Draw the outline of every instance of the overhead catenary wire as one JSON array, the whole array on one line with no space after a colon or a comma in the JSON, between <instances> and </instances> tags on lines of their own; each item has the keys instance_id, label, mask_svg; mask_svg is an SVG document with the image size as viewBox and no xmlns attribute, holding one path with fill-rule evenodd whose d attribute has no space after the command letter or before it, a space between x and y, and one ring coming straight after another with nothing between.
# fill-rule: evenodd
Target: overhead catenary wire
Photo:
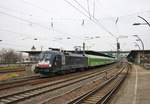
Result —
<instances>
[{"instance_id":1,"label":"overhead catenary wire","mask_svg":"<svg viewBox=\"0 0 150 104\"><path fill-rule=\"evenodd\" d=\"M36 37L31 37L31 34L26 34L14 31L10 30L2 29L0 29L0 31L8 32L13 34L17 34L17 35L21 36L22 41L23 40L25 39L29 39L33 38L34 39ZM26 37L25 38L25 36L26 36Z\"/></svg>"},{"instance_id":2,"label":"overhead catenary wire","mask_svg":"<svg viewBox=\"0 0 150 104\"><path fill-rule=\"evenodd\" d=\"M46 13L49 15L50 11L35 4L32 3L31 2L29 2L27 0L21 0L21 2L22 2L29 5L31 5L33 7L40 9L42 11ZM136 15L140 13L144 13L144 12L150 12L150 10L147 10L147 11L142 11L142 12L135 12L136 13L126 14L126 15L118 16L120 18L120 17L126 17L126 16ZM69 18L70 19L66 18L66 19L59 19L59 20L72 20L73 21L78 19L71 19ZM9 9L9 10L12 10L13 9L5 8L5 7L0 7L0 8L3 8L3 9ZM21 12L21 14L26 14L24 12ZM99 0L96 1L101 2ZM82 9L86 9L84 7ZM74 1L77 1L77 0L74 0ZM93 3L95 0L93 0ZM115 16L114 18L116 18ZM81 18L80 20L82 20ZM30 15L30 14L27 14ZM57 18L56 19L54 18L56 20ZM20 1L20 0L19 0ZM80 3L79 3L80 4ZM94 5L94 4L93 4ZM14 10L13 11L14 11ZM20 12L19 12L20 13ZM84 20L85 20L85 19Z\"/></svg>"},{"instance_id":3,"label":"overhead catenary wire","mask_svg":"<svg viewBox=\"0 0 150 104\"><path fill-rule=\"evenodd\" d=\"M26 4L31 5L33 7L40 9L42 11L46 13L49 15L50 11L49 10L27 1L27 0L21 0L21 2L27 3ZM126 14L126 15L118 16L120 18L120 17L126 17L126 16L130 16L130 15L136 15L140 13L144 13L144 12L150 12L150 10L144 11L144 12L142 11L141 12L135 12L136 13ZM96 4L96 1L95 0L93 0L93 5L95 5ZM100 0L97 0L100 3L101 3ZM74 0L74 1L77 1L77 0ZM68 20L68 19L65 19L65 20ZM114 17L115 19L116 17ZM20 0L19 0L20 1ZM55 18L54 18L55 19Z\"/></svg>"},{"instance_id":4,"label":"overhead catenary wire","mask_svg":"<svg viewBox=\"0 0 150 104\"><path fill-rule=\"evenodd\" d=\"M72 18L59 18L55 17L57 18L52 17L53 19L53 21L66 21L64 22L69 21L75 21L73 22L78 21L82 21L83 19L81 18L82 19ZM19 13L19 15L22 15L31 16L31 14L27 14L27 13L21 11L13 10L12 8L10 9L11 8L1 7L0 5L0 9L2 9L6 11L6 9L9 13L11 11L15 13ZM41 17L39 16L34 16L32 13L32 17L36 17L37 19L41 19ZM84 20L89 21L91 21L89 19L85 19ZM40 9L40 8L39 7L39 9ZM43 9L44 9L44 8L43 7ZM41 8L41 10L42 10L42 9ZM47 12L47 14L48 14L48 13Z\"/></svg>"},{"instance_id":5,"label":"overhead catenary wire","mask_svg":"<svg viewBox=\"0 0 150 104\"><path fill-rule=\"evenodd\" d=\"M33 40L37 39L35 40L39 40L44 42L48 39L46 38L41 38L43 39L40 38L28 36L24 37L23 37L19 40L25 40L26 42L27 38L29 41L29 39L33 41ZM17 42L16 41L12 41L12 39L10 44L10 40L8 43L7 40L4 40L4 41L1 45L5 44L3 45L9 45L19 47L27 47L25 45L21 45L15 44L13 44ZM28 35L26 34L21 33L14 31L8 30L0 29L0 31L9 32L10 33L17 34L21 35L19 34L24 35ZM57 43L58 41L61 45L62 43L61 44L58 40ZM27 34L30 35L32 34ZM51 41L53 41L52 39ZM66 37L66 39L67 39L67 38Z\"/></svg>"},{"instance_id":6,"label":"overhead catenary wire","mask_svg":"<svg viewBox=\"0 0 150 104\"><path fill-rule=\"evenodd\" d=\"M107 29L107 28L100 23L99 20L94 17L92 18L95 20L96 20L97 23L96 24L98 23L100 26L102 28L112 36L116 38L114 34L113 34L108 30ZM78 5L87 13L89 12L80 4L80 3L75 0ZM92 19L88 17L89 19L95 23L96 22L92 20Z\"/></svg>"},{"instance_id":7,"label":"overhead catenary wire","mask_svg":"<svg viewBox=\"0 0 150 104\"><path fill-rule=\"evenodd\" d=\"M24 0L22 0L23 2L27 4L32 6L33 7L37 8L43 11L49 15L50 11L46 9L34 4ZM63 32L54 28L53 25L54 27L54 22L53 24L54 19L52 17L51 20L50 26L52 29L52 31L55 31L57 33L71 36L74 36L68 33L64 32ZM77 38L79 38L78 36ZM74 20L73 19L73 21L74 21Z\"/></svg>"},{"instance_id":8,"label":"overhead catenary wire","mask_svg":"<svg viewBox=\"0 0 150 104\"><path fill-rule=\"evenodd\" d=\"M47 28L48 26L45 27ZM65 32L64 34L66 34ZM30 22L31 22L31 21L30 20ZM48 28L48 29L49 29L50 28Z\"/></svg>"},{"instance_id":9,"label":"overhead catenary wire","mask_svg":"<svg viewBox=\"0 0 150 104\"><path fill-rule=\"evenodd\" d=\"M8 13L1 11L0 10L0 14L6 15L13 18L17 19L24 22L31 23L40 27L47 29L49 29L49 28L45 26L35 22L25 19L22 18Z\"/></svg>"},{"instance_id":10,"label":"overhead catenary wire","mask_svg":"<svg viewBox=\"0 0 150 104\"><path fill-rule=\"evenodd\" d=\"M78 8L76 7L71 3L67 0L63 0L74 8L79 12L88 18L94 23L98 25L99 27L103 29L110 35L115 38L117 37L112 33L104 26L100 23L99 24L99 20L95 18L91 19L88 15L83 12ZM87 13L87 10L83 9L86 13Z\"/></svg>"},{"instance_id":11,"label":"overhead catenary wire","mask_svg":"<svg viewBox=\"0 0 150 104\"><path fill-rule=\"evenodd\" d=\"M0 4L0 9L1 9L5 10L10 11L24 15L25 13L26 15L26 13L12 9L11 7L11 9L6 7L2 7Z\"/></svg>"},{"instance_id":12,"label":"overhead catenary wire","mask_svg":"<svg viewBox=\"0 0 150 104\"><path fill-rule=\"evenodd\" d=\"M99 23L99 20L94 17L93 17L93 19L90 18L88 15L82 14L89 18L91 21L100 26L101 28L103 28L105 31L108 32L110 35L116 38L115 35L113 34L104 26L101 23ZM85 9L77 0L74 0L88 14L89 13L88 10ZM79 9L72 4L66 0L65 0L66 2L69 3L71 6L75 7L75 9L79 11ZM95 19L93 20L93 19ZM77 9L76 8L77 8ZM81 12L80 12L81 13ZM95 20L95 21L94 21ZM97 24L98 23L98 24Z\"/></svg>"},{"instance_id":13,"label":"overhead catenary wire","mask_svg":"<svg viewBox=\"0 0 150 104\"><path fill-rule=\"evenodd\" d=\"M93 18L96 18L94 17L95 15L95 0L93 0Z\"/></svg>"},{"instance_id":14,"label":"overhead catenary wire","mask_svg":"<svg viewBox=\"0 0 150 104\"><path fill-rule=\"evenodd\" d=\"M16 41L12 41L12 39L10 43L10 40L8 43L7 40L3 40L3 41L0 45L10 46L7 48L13 48L11 46L19 47L19 49L22 48L27 49L28 45L26 44L24 45L16 44Z\"/></svg>"},{"instance_id":15,"label":"overhead catenary wire","mask_svg":"<svg viewBox=\"0 0 150 104\"><path fill-rule=\"evenodd\" d=\"M88 13L88 10L85 9L84 6L82 6L77 0L73 0L86 12L87 13ZM68 2L71 6L73 4L71 4ZM76 8L75 5L74 7ZM79 10L79 9L78 8L78 10ZM87 15L87 16L88 16L89 15Z\"/></svg>"},{"instance_id":16,"label":"overhead catenary wire","mask_svg":"<svg viewBox=\"0 0 150 104\"><path fill-rule=\"evenodd\" d=\"M50 12L45 9L35 5L32 3L26 3L28 4L38 8L48 13L48 12ZM32 21L28 22L31 23L31 22ZM27 2L26 0L25 2ZM83 8L82 7L82 9L83 9ZM99 21L99 20L98 19L98 21Z\"/></svg>"},{"instance_id":17,"label":"overhead catenary wire","mask_svg":"<svg viewBox=\"0 0 150 104\"><path fill-rule=\"evenodd\" d=\"M87 5L88 13L91 20L91 16L89 4L89 0L87 0Z\"/></svg>"},{"instance_id":18,"label":"overhead catenary wire","mask_svg":"<svg viewBox=\"0 0 150 104\"><path fill-rule=\"evenodd\" d=\"M28 0L21 0L21 2L22 2L35 8L37 8L42 11L46 13L46 14L50 16L49 13L51 12L49 10L44 8L32 3L27 1ZM19 11L8 8L4 7L0 7L0 8L10 10L8 11L18 12L20 14L27 15L28 16L32 14L28 14L22 11ZM79 19L65 18L55 18L53 17L54 20L65 20L69 21L67 20L74 21L76 20L79 21L83 19ZM33 16L33 13L32 16L33 17L42 18L39 16ZM95 0L93 0L93 2L94 4L92 5L95 5L94 1L95 3ZM83 8L81 9L86 9L81 5ZM76 1L78 0L73 0ZM94 8L93 7L93 9L94 9ZM84 18L84 20L85 20L85 19ZM87 21L88 21L88 20L87 19ZM19 1L20 1L20 0L19 0Z\"/></svg>"},{"instance_id":19,"label":"overhead catenary wire","mask_svg":"<svg viewBox=\"0 0 150 104\"><path fill-rule=\"evenodd\" d=\"M40 27L42 27L42 28L47 29L49 30L49 28L45 26L43 26L37 23L3 12L0 11L0 13L2 13L2 14L12 17L16 19L23 21L23 22L31 22L34 23L36 25L40 26ZM0 31L10 32L10 33L17 34L21 36L26 36L26 37L23 37L22 40L29 39L33 38L34 39L35 37L32 37L30 36L31 34L28 34L28 35L27 34L21 33L20 32L12 31L12 30L7 30L7 29L0 29ZM64 34L67 35L67 33L63 33L61 31L53 29L53 31L54 31L60 34ZM69 34L68 34L69 35ZM26 35L27 35L27 36ZM40 40L41 40L41 39Z\"/></svg>"},{"instance_id":20,"label":"overhead catenary wire","mask_svg":"<svg viewBox=\"0 0 150 104\"><path fill-rule=\"evenodd\" d=\"M42 40L43 41L47 40L47 38L43 38L35 36L37 37L34 37L33 34L26 34L14 31L10 30L2 29L0 29L0 31L8 32L14 34L20 35L22 37L19 39L23 40L30 39L34 40L36 38L41 41ZM31 38L31 36L32 36L32 37ZM54 38L55 38L55 37L54 36ZM59 37L58 36L58 38L59 38Z\"/></svg>"},{"instance_id":21,"label":"overhead catenary wire","mask_svg":"<svg viewBox=\"0 0 150 104\"><path fill-rule=\"evenodd\" d=\"M38 8L42 10L41 8L39 8L39 6L37 6L37 8ZM45 9L43 8L43 12ZM66 33L63 33L63 34L66 34ZM47 12L48 13L48 11ZM25 0L24 0L25 1ZM33 4L33 3L32 4ZM36 6L35 6L36 7ZM46 12L46 11L45 12ZM99 21L99 20L98 21ZM31 22L31 21L30 21ZM49 28L48 29L49 29Z\"/></svg>"},{"instance_id":22,"label":"overhead catenary wire","mask_svg":"<svg viewBox=\"0 0 150 104\"><path fill-rule=\"evenodd\" d=\"M44 12L49 14L50 12L50 11L46 9L34 4L24 0L21 0L23 2L27 4L32 6L33 7L39 8L40 10L44 11ZM20 1L20 0L19 0L19 1Z\"/></svg>"},{"instance_id":23,"label":"overhead catenary wire","mask_svg":"<svg viewBox=\"0 0 150 104\"><path fill-rule=\"evenodd\" d=\"M1 14L9 16L22 21L27 22L30 24L32 23L32 24L40 27L45 29L49 30L51 29L47 26L42 25L39 23L35 22L25 19L22 18L8 13L0 11ZM21 1L27 4L37 8L47 13L47 14L51 13L46 9L42 8L41 7L34 4L26 1L24 0ZM56 29L54 29L52 25L53 24L52 21L50 27L53 29L51 30L57 33L66 35L70 35L73 36L71 34L64 32L62 32Z\"/></svg>"},{"instance_id":24,"label":"overhead catenary wire","mask_svg":"<svg viewBox=\"0 0 150 104\"><path fill-rule=\"evenodd\" d=\"M25 22L31 22L35 25L39 26L45 29L49 30L51 29L47 27L35 22L28 20L15 16L8 13L2 12L0 10L0 14L1 12L3 14L11 17L22 21ZM57 33L65 35L70 36L76 37L77 39L81 39L80 38L72 35L65 32L63 32L59 30L54 29L54 27L50 30L56 32ZM23 35L28 35L23 33L22 33L9 30L4 29L0 29L0 31L4 31L9 32L15 34L19 34L21 37L21 33ZM36 37L33 37L29 36L29 33L28 36L21 39L24 40L34 38ZM40 39L41 41L41 38ZM43 40L44 40L44 39L43 38Z\"/></svg>"},{"instance_id":25,"label":"overhead catenary wire","mask_svg":"<svg viewBox=\"0 0 150 104\"><path fill-rule=\"evenodd\" d=\"M88 17L88 15L86 14L78 8L73 5L73 4L66 0L63 0L74 8L79 12L85 16Z\"/></svg>"},{"instance_id":26,"label":"overhead catenary wire","mask_svg":"<svg viewBox=\"0 0 150 104\"><path fill-rule=\"evenodd\" d=\"M39 23L35 22L25 19L22 18L8 13L1 11L0 10L0 14L2 14L16 19L24 22L31 23L33 24L31 25L35 25L45 29L49 30L51 29L47 26L45 26ZM65 35L69 35L72 36L72 35L65 32L62 32L56 29L52 28L51 30L57 33Z\"/></svg>"},{"instance_id":27,"label":"overhead catenary wire","mask_svg":"<svg viewBox=\"0 0 150 104\"><path fill-rule=\"evenodd\" d=\"M54 20L52 20L55 21L55 20L58 21L66 21L64 22L69 21L81 21L84 19L80 18L82 19L70 18L55 18L53 17ZM1 7L0 5L0 8L4 10L8 10L10 12L11 11L15 13L20 13L18 14L23 15L30 16L31 14L28 14L24 12L15 10L11 8ZM39 19L40 18L42 17L38 16L35 16L32 14L32 17L35 17ZM44 7L43 9L41 9L37 7L36 6L35 4L35 7L41 10L44 11ZM90 21L89 19L85 19L83 20ZM85 8L81 5L83 8L84 10ZM33 4L32 7L34 6ZM73 0L75 1L77 0ZM27 2L26 0L25 2ZM132 15L131 13L130 15ZM124 16L126 16L125 14ZM114 18L116 18L115 16ZM80 4L79 3L79 5L80 5ZM93 5L94 5L94 4L93 3ZM93 7L93 9L94 9L94 8ZM46 9L45 8L45 10L46 10ZM48 10L47 9L47 11L48 11ZM47 12L47 14L48 14L48 13ZM127 14L127 16L128 16L128 15Z\"/></svg>"}]
</instances>

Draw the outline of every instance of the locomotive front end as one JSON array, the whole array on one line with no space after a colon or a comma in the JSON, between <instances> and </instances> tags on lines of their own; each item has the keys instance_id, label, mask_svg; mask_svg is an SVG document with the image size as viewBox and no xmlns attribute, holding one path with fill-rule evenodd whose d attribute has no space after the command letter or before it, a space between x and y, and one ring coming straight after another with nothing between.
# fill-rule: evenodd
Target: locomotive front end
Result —
<instances>
[{"instance_id":1,"label":"locomotive front end","mask_svg":"<svg viewBox=\"0 0 150 104\"><path fill-rule=\"evenodd\" d=\"M47 52L42 52L40 55L39 62L36 64L34 72L36 73L45 74L45 75L50 73L52 69L52 60L53 56L50 52L46 51Z\"/></svg>"}]
</instances>

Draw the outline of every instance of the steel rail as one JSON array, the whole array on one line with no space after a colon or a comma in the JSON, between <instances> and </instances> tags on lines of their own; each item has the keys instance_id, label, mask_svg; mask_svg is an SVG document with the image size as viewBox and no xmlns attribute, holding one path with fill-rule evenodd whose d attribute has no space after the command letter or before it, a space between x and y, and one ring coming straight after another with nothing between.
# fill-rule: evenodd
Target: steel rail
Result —
<instances>
[{"instance_id":1,"label":"steel rail","mask_svg":"<svg viewBox=\"0 0 150 104\"><path fill-rule=\"evenodd\" d=\"M64 80L57 81L50 83L40 86L34 88L28 89L27 90L15 93L6 95L0 97L0 101L3 102L9 103L13 103L24 100L31 97L37 96L41 94L46 93L46 92L56 90L69 85L75 83L79 82L80 81L84 80L88 78L91 78L97 75L97 76L101 74L106 72L107 71L109 70L107 70L102 72L101 72L93 74L88 75L90 76L85 76L81 78L81 75L77 80L77 77L72 78ZM70 81L69 83L66 81Z\"/></svg>"},{"instance_id":2,"label":"steel rail","mask_svg":"<svg viewBox=\"0 0 150 104\"><path fill-rule=\"evenodd\" d=\"M114 87L109 93L105 95L103 99L100 103L101 104L106 104L112 97L115 93L120 87L126 78L128 74L129 69L128 67L126 74L122 77L124 78L122 78L118 81L116 83Z\"/></svg>"},{"instance_id":3,"label":"steel rail","mask_svg":"<svg viewBox=\"0 0 150 104\"><path fill-rule=\"evenodd\" d=\"M0 70L0 74L10 73L15 72L20 72L25 71L25 69L21 69L17 68L19 69L15 69L5 70Z\"/></svg>"},{"instance_id":4,"label":"steel rail","mask_svg":"<svg viewBox=\"0 0 150 104\"><path fill-rule=\"evenodd\" d=\"M108 84L112 81L116 79L118 76L118 75L122 74L121 73L125 68L126 67L122 68L122 70L118 72L115 76L112 77L105 82L99 85L97 88L93 89L92 90L77 98L72 101L71 101L67 104L82 104L80 103L88 97L91 96L97 92L98 91L102 89Z\"/></svg>"},{"instance_id":5,"label":"steel rail","mask_svg":"<svg viewBox=\"0 0 150 104\"><path fill-rule=\"evenodd\" d=\"M38 103L39 104L49 104L47 103L53 99L57 98L58 97L64 96L64 95L72 92L76 90L81 88L83 85L79 85L78 87L72 90L66 92L57 96L50 98L47 99ZM109 74L111 73L111 74L110 77L107 76L109 76L108 73L106 72L104 77L100 77L93 80L92 79L92 83L93 81L102 80L102 84L103 82L103 81L108 79L113 76L111 76L113 74L115 74L111 72ZM120 69L119 68L119 70L120 70ZM116 71L115 70L115 72L116 72Z\"/></svg>"},{"instance_id":6,"label":"steel rail","mask_svg":"<svg viewBox=\"0 0 150 104\"><path fill-rule=\"evenodd\" d=\"M29 84L28 81L36 80L40 79L39 80L44 77L38 76L31 76L29 77L24 77L18 80L18 79L11 80L8 82L4 82L0 83L0 90L10 89L10 88L23 86L24 85ZM93 73L93 71L89 73L89 71L87 74L83 73L82 72L83 76L84 76L92 74L96 72L97 72L95 69ZM104 68L101 72L103 73L104 72L112 69L114 68L106 69L108 68ZM104 70L106 71L103 71Z\"/></svg>"},{"instance_id":7,"label":"steel rail","mask_svg":"<svg viewBox=\"0 0 150 104\"><path fill-rule=\"evenodd\" d=\"M19 79L19 78L11 80L7 80L6 82L4 81L3 83L3 80L0 84L0 91L3 90L11 88L16 87L22 86L27 84L27 81L36 80L41 78L41 76L37 75L35 76L34 74L33 76L25 77L23 77Z\"/></svg>"}]
</instances>

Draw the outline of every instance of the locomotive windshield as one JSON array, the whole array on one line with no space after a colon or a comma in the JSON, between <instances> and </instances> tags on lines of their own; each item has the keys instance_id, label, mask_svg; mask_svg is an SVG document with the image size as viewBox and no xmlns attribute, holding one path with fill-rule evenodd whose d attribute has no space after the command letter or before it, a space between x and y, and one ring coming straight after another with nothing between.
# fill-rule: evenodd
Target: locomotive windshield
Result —
<instances>
[{"instance_id":1,"label":"locomotive windshield","mask_svg":"<svg viewBox=\"0 0 150 104\"><path fill-rule=\"evenodd\" d=\"M52 55L50 55L52 54L48 52L44 52L40 54L40 61L45 60L46 61L50 60Z\"/></svg>"}]
</instances>

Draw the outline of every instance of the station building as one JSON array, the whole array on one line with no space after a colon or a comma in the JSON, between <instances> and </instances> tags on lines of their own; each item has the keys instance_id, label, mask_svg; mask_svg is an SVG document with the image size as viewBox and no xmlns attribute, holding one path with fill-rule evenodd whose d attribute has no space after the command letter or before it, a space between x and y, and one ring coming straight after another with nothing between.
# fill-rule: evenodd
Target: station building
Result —
<instances>
[{"instance_id":1,"label":"station building","mask_svg":"<svg viewBox=\"0 0 150 104\"><path fill-rule=\"evenodd\" d=\"M21 51L19 52L28 53L28 58L27 56L24 60L24 62L35 63L38 61L39 55L42 51L36 50L36 48L34 46L30 49L32 50L26 51Z\"/></svg>"},{"instance_id":2,"label":"station building","mask_svg":"<svg viewBox=\"0 0 150 104\"><path fill-rule=\"evenodd\" d=\"M147 68L150 68L150 50L143 50L145 51L141 50L133 50L129 51L120 53L124 55L124 57L127 56L128 60L131 62L136 63L134 64L139 64L143 65ZM39 55L42 51L37 50L39 51L37 51L33 46L30 51L20 51L23 52L28 53L28 62L31 62L36 63L38 61ZM106 54L107 53L111 53L109 52L101 52L103 51L98 52L87 50L85 50L86 55L87 54L97 55L104 56L102 55L107 56L112 56L114 55ZM66 50L64 51L71 52L77 52L75 51L70 51L72 50L68 51L70 50ZM83 53L83 51L79 51L79 54ZM115 53L117 52L112 52Z\"/></svg>"},{"instance_id":3,"label":"station building","mask_svg":"<svg viewBox=\"0 0 150 104\"><path fill-rule=\"evenodd\" d=\"M34 63L38 62L39 56L42 51L43 50L38 51L40 50L36 50L33 46L30 51L21 51L19 52L28 53L28 57L26 61L27 62ZM81 51L67 50L62 50L65 52L70 52L75 53L82 54L86 53L85 54L97 55L101 56L114 57L110 55L109 55L99 52L88 50L83 51L85 52ZM59 49L54 48L50 48L51 50L60 51Z\"/></svg>"}]
</instances>

